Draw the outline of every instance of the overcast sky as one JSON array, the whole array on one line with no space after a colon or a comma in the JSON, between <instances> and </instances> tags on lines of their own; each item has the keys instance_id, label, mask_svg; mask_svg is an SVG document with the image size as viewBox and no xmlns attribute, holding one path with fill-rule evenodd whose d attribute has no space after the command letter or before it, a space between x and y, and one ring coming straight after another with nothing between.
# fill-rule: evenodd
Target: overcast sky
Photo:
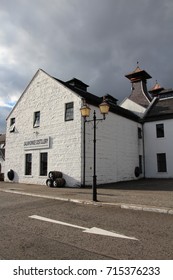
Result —
<instances>
[{"instance_id":1,"label":"overcast sky","mask_svg":"<svg viewBox=\"0 0 173 280\"><path fill-rule=\"evenodd\" d=\"M168 88L173 88L173 0L167 0L48 0L0 0L0 133L5 132L5 120L13 106L37 70L41 68L50 74L65 81L75 77L90 85L88 91L100 96L109 93L121 101L130 94L130 82L123 76L135 69L138 60L140 68L145 70L153 77L148 82L148 88L152 87L157 79L161 86Z\"/></svg>"}]
</instances>

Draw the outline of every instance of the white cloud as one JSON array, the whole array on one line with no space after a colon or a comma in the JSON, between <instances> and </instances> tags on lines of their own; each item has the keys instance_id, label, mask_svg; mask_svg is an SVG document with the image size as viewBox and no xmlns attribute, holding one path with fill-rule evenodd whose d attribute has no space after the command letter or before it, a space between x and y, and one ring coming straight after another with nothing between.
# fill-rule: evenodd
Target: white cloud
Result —
<instances>
[{"instance_id":1,"label":"white cloud","mask_svg":"<svg viewBox=\"0 0 173 280\"><path fill-rule=\"evenodd\" d=\"M6 46L7 47L0 46L0 61L1 65L7 65L12 67L12 66L16 64L17 61L16 60L13 53L12 49L11 49Z\"/></svg>"},{"instance_id":2,"label":"white cloud","mask_svg":"<svg viewBox=\"0 0 173 280\"><path fill-rule=\"evenodd\" d=\"M10 104L5 103L4 101L0 99L0 107L4 107L11 108L14 107Z\"/></svg>"}]
</instances>

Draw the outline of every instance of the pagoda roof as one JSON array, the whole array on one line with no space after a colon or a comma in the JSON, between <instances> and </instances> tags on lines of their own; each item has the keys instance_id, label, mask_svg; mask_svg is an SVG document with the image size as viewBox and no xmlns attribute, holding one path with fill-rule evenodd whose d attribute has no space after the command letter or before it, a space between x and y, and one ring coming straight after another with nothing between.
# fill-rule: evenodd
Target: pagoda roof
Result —
<instances>
[{"instance_id":1,"label":"pagoda roof","mask_svg":"<svg viewBox=\"0 0 173 280\"><path fill-rule=\"evenodd\" d=\"M164 90L164 88L160 86L160 85L157 81L156 79L156 82L154 86L149 90L150 93L154 93L155 92Z\"/></svg>"},{"instance_id":2,"label":"pagoda roof","mask_svg":"<svg viewBox=\"0 0 173 280\"><path fill-rule=\"evenodd\" d=\"M142 70L137 64L137 66L134 71L131 72L125 75L125 77L126 77L133 82L133 81L140 80L148 79L153 78L144 70Z\"/></svg>"}]
</instances>

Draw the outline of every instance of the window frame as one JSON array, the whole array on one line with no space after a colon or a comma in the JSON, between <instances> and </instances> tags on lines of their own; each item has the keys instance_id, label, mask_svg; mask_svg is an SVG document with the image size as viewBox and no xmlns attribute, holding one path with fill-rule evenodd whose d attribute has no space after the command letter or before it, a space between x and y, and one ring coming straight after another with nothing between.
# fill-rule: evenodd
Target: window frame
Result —
<instances>
[{"instance_id":1,"label":"window frame","mask_svg":"<svg viewBox=\"0 0 173 280\"><path fill-rule=\"evenodd\" d=\"M10 119L10 128L9 129L10 133L16 132L15 131L15 125L16 121L15 117L11 118Z\"/></svg>"},{"instance_id":2,"label":"window frame","mask_svg":"<svg viewBox=\"0 0 173 280\"><path fill-rule=\"evenodd\" d=\"M65 121L70 121L74 120L74 102L67 102L69 103L65 103Z\"/></svg>"},{"instance_id":3,"label":"window frame","mask_svg":"<svg viewBox=\"0 0 173 280\"><path fill-rule=\"evenodd\" d=\"M156 137L159 138L164 138L165 137L164 124L162 123L158 123L160 124L156 124Z\"/></svg>"},{"instance_id":4,"label":"window frame","mask_svg":"<svg viewBox=\"0 0 173 280\"><path fill-rule=\"evenodd\" d=\"M140 174L144 173L143 172L143 159L142 155L139 155L139 166Z\"/></svg>"},{"instance_id":5,"label":"window frame","mask_svg":"<svg viewBox=\"0 0 173 280\"><path fill-rule=\"evenodd\" d=\"M47 176L48 172L48 152L40 152L40 159L39 157L40 165L39 176ZM42 156L45 155L46 153L46 161L43 161L43 160ZM46 168L45 168L44 164L46 164ZM45 171L46 170L46 173Z\"/></svg>"},{"instance_id":6,"label":"window frame","mask_svg":"<svg viewBox=\"0 0 173 280\"><path fill-rule=\"evenodd\" d=\"M40 111L35 111L34 113L33 124L33 128L37 128L40 127ZM39 123L36 123L37 122Z\"/></svg>"},{"instance_id":7,"label":"window frame","mask_svg":"<svg viewBox=\"0 0 173 280\"><path fill-rule=\"evenodd\" d=\"M157 153L157 172L162 173L166 173L167 171L167 166L166 153Z\"/></svg>"},{"instance_id":8,"label":"window frame","mask_svg":"<svg viewBox=\"0 0 173 280\"><path fill-rule=\"evenodd\" d=\"M32 174L32 153L26 153L25 156L25 176L31 176ZM27 161L27 157L30 156L30 160Z\"/></svg>"}]
</instances>

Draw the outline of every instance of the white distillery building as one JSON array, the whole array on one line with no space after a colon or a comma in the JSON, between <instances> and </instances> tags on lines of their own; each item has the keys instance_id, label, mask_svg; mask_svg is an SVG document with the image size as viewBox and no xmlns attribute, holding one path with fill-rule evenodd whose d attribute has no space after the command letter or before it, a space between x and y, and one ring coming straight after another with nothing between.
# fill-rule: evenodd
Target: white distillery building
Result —
<instances>
[{"instance_id":1,"label":"white distillery building","mask_svg":"<svg viewBox=\"0 0 173 280\"><path fill-rule=\"evenodd\" d=\"M5 181L9 181L7 174L9 170L13 170L14 174L13 182L19 182L33 184L45 184L49 171L61 171L66 181L66 186L81 186L84 181L84 132L83 134L84 122L80 110L83 104L84 98L91 109L91 115L88 119L92 119L93 112L96 111L97 118L102 118L99 109L99 105L103 99L94 95L87 91L88 85L75 78L66 82L64 82L51 76L44 71L39 69L17 102L7 119L6 142L5 175ZM101 184L133 179L143 177L144 173L143 139L141 138L142 126L141 119L134 113L121 107L116 104L117 100L111 96L107 94L106 99L110 106L110 110L105 120L97 123L97 163L96 165L97 183ZM92 185L93 168L93 123L86 123L86 134L85 185ZM135 173L136 167L139 167L137 174Z\"/></svg>"},{"instance_id":2,"label":"white distillery building","mask_svg":"<svg viewBox=\"0 0 173 280\"><path fill-rule=\"evenodd\" d=\"M145 176L148 178L173 178L173 144L172 146L173 140L173 89L167 90L163 90L158 93L159 97L155 97L151 105L148 109L147 113L145 117L144 130L145 156Z\"/></svg>"},{"instance_id":3,"label":"white distillery building","mask_svg":"<svg viewBox=\"0 0 173 280\"><path fill-rule=\"evenodd\" d=\"M132 72L124 76L129 79L131 83L131 92L129 96L120 105L125 108L130 110L141 117L143 140L143 156L144 158L143 163L144 177L149 178L173 178L173 151L172 147L173 131L173 89L166 89L162 87L156 82L152 89L148 91L147 88L147 80L151 78L151 77L145 70L141 70L138 65L137 68Z\"/></svg>"}]
</instances>

